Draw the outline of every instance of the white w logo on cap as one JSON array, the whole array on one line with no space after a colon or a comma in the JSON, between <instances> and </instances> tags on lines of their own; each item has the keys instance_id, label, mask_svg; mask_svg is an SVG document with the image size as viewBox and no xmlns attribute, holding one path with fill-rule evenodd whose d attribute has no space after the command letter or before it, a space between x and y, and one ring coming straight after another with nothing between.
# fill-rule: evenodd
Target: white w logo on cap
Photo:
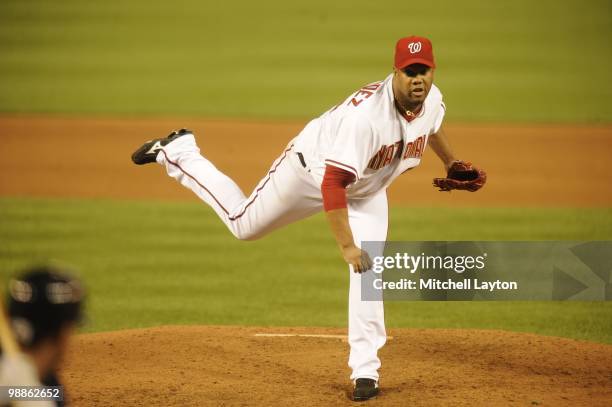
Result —
<instances>
[{"instance_id":1,"label":"white w logo on cap","mask_svg":"<svg viewBox=\"0 0 612 407\"><path fill-rule=\"evenodd\" d=\"M411 42L413 43L409 43L408 46L410 53L412 53L412 54L420 52L422 48L422 46L421 42Z\"/></svg>"}]
</instances>

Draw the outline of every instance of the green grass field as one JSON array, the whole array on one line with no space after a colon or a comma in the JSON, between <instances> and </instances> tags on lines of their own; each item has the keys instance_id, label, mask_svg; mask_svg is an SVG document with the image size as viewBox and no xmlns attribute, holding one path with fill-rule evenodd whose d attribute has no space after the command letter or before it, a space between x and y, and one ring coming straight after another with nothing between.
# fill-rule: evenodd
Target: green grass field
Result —
<instances>
[{"instance_id":1,"label":"green grass field","mask_svg":"<svg viewBox=\"0 0 612 407\"><path fill-rule=\"evenodd\" d=\"M384 78L391 70L394 43L399 37L415 33L432 37L437 57L436 81L445 94L449 120L516 122L612 122L612 88L605 83L612 66L612 3L606 0L594 0L486 2L481 0L409 2L360 0L292 2L277 0L258 2L240 0L229 3L186 0L159 3L144 0L91 2L82 1L2 0L0 8L0 111L93 114L133 114L276 118L308 118L319 114L365 83Z\"/></svg>"},{"instance_id":2,"label":"green grass field","mask_svg":"<svg viewBox=\"0 0 612 407\"><path fill-rule=\"evenodd\" d=\"M321 215L283 229L257 242L239 242L234 239L210 209L199 203L151 203L132 201L77 200L0 198L0 268L4 281L11 272L31 263L54 260L73 266L84 280L90 292L87 332L169 324L205 324L346 326L348 274ZM469 240L612 239L612 209L421 209L396 207L391 210L390 240ZM435 327L483 328L525 331L612 343L612 302L396 302L387 304L387 324L391 327Z\"/></svg>"}]
</instances>

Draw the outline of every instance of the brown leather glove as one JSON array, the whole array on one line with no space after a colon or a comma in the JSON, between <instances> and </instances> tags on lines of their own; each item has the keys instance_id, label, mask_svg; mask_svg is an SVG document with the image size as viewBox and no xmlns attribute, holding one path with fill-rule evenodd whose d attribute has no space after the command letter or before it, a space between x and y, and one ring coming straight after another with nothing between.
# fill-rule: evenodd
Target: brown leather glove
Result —
<instances>
[{"instance_id":1,"label":"brown leather glove","mask_svg":"<svg viewBox=\"0 0 612 407\"><path fill-rule=\"evenodd\" d=\"M485 183L487 178L485 171L473 167L470 162L458 161L453 161L447 173L447 178L434 178L433 183L434 186L439 188L440 191L450 191L454 189L474 192L481 188Z\"/></svg>"}]
</instances>

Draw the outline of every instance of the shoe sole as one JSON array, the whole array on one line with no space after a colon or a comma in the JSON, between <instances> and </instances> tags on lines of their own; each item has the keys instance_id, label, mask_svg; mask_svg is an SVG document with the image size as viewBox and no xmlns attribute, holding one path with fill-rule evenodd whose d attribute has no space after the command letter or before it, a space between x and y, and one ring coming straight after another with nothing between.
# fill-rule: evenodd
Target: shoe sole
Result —
<instances>
[{"instance_id":1,"label":"shoe sole","mask_svg":"<svg viewBox=\"0 0 612 407\"><path fill-rule=\"evenodd\" d=\"M380 392L378 390L375 394L370 397L353 397L353 401L366 401L376 399L378 395L379 397Z\"/></svg>"},{"instance_id":2,"label":"shoe sole","mask_svg":"<svg viewBox=\"0 0 612 407\"><path fill-rule=\"evenodd\" d=\"M373 400L377 398L377 395L367 398L353 398L353 401L360 402L371 400Z\"/></svg>"}]
</instances>

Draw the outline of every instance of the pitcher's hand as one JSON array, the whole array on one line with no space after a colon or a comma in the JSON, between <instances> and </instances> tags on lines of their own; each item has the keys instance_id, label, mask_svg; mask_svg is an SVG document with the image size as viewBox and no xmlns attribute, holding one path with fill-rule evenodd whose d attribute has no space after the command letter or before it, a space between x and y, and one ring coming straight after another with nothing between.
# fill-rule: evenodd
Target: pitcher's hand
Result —
<instances>
[{"instance_id":1,"label":"pitcher's hand","mask_svg":"<svg viewBox=\"0 0 612 407\"><path fill-rule=\"evenodd\" d=\"M342 254L344 259L348 264L353 266L353 271L358 273L362 273L368 270L372 267L372 262L367 252L353 245L342 249Z\"/></svg>"}]
</instances>

